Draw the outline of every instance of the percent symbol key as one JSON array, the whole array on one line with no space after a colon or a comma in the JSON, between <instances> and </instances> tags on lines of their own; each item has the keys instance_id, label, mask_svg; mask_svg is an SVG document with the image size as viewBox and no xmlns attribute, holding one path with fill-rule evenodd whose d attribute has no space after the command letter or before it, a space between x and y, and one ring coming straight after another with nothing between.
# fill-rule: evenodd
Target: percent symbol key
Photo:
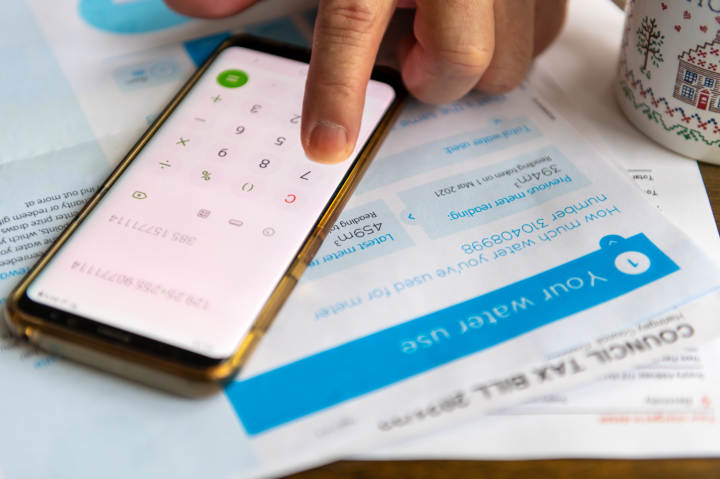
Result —
<instances>
[{"instance_id":1,"label":"percent symbol key","mask_svg":"<svg viewBox=\"0 0 720 479\"><path fill-rule=\"evenodd\" d=\"M196 169L192 169L189 175L189 179L191 183L204 188L211 188L222 183L224 178L223 171L216 167L211 167L208 165L201 165Z\"/></svg>"}]
</instances>

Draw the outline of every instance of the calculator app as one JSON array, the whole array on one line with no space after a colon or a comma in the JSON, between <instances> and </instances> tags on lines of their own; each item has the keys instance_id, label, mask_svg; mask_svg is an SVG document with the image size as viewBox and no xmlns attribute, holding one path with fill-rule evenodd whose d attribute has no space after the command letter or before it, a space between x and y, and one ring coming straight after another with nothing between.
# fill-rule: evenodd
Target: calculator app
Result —
<instances>
[{"instance_id":1,"label":"calculator app","mask_svg":"<svg viewBox=\"0 0 720 479\"><path fill-rule=\"evenodd\" d=\"M227 357L235 350L301 248L356 157L394 99L394 89L383 82L369 82L358 145L348 161L334 165L317 164L306 157L301 145L300 124L307 64L239 47L224 50L104 197L28 289L28 296L35 301L213 358Z\"/></svg>"}]
</instances>

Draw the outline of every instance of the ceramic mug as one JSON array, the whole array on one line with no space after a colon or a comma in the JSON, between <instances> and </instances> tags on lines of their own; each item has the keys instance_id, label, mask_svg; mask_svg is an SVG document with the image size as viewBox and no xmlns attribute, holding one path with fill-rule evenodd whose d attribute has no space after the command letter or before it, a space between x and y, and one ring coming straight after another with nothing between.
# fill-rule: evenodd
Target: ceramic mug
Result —
<instances>
[{"instance_id":1,"label":"ceramic mug","mask_svg":"<svg viewBox=\"0 0 720 479\"><path fill-rule=\"evenodd\" d=\"M629 0L626 6L626 20L621 50L616 91L619 103L624 113L637 128L654 140L672 150L695 159L720 164L720 0Z\"/></svg>"}]
</instances>

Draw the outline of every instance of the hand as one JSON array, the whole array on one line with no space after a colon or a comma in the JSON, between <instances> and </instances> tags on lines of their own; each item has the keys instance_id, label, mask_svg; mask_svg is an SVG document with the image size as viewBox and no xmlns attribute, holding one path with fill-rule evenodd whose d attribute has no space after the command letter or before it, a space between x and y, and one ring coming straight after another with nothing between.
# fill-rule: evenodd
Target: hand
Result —
<instances>
[{"instance_id":1,"label":"hand","mask_svg":"<svg viewBox=\"0 0 720 479\"><path fill-rule=\"evenodd\" d=\"M567 0L321 0L313 40L313 52L308 73L302 115L301 138L306 154L320 163L335 163L346 160L354 149L359 132L367 85L378 48L395 8L416 7L413 33L400 44L398 50L403 80L409 91L421 101L429 103L446 103L460 98L473 88L490 93L508 92L520 84L530 66L533 57L545 49L559 33L564 19ZM258 0L166 0L169 6L183 14L200 17L211 18L233 15L254 4Z\"/></svg>"}]
</instances>

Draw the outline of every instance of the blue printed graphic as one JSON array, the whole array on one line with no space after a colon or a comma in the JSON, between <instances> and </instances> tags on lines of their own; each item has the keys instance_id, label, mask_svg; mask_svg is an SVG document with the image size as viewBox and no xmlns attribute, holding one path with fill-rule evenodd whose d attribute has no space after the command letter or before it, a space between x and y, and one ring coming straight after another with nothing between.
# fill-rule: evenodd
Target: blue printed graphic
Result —
<instances>
[{"instance_id":1,"label":"blue printed graphic","mask_svg":"<svg viewBox=\"0 0 720 479\"><path fill-rule=\"evenodd\" d=\"M172 27L186 22L191 19L174 12L167 7L162 0L138 0L126 2L119 2L111 0L81 0L78 8L80 16L91 25L99 29L118 34L132 34L145 33Z\"/></svg>"},{"instance_id":2,"label":"blue printed graphic","mask_svg":"<svg viewBox=\"0 0 720 479\"><path fill-rule=\"evenodd\" d=\"M288 16L261 23L256 23L243 28L246 32L254 35L305 47L310 47L311 43L307 37L301 32L292 17Z\"/></svg>"},{"instance_id":3,"label":"blue printed graphic","mask_svg":"<svg viewBox=\"0 0 720 479\"><path fill-rule=\"evenodd\" d=\"M182 62L172 55L164 57L158 58L151 60L128 65L124 65L113 70L112 76L120 90L124 92L128 92L150 87L169 82L177 81L186 77L188 72L181 67Z\"/></svg>"},{"instance_id":4,"label":"blue printed graphic","mask_svg":"<svg viewBox=\"0 0 720 479\"><path fill-rule=\"evenodd\" d=\"M225 390L248 434L256 434L414 376L463 357L486 349L553 322L619 297L679 270L678 266L644 235L640 234L627 239L614 235L603 239L599 250L534 276L486 294L370 335L248 379L233 383Z\"/></svg>"},{"instance_id":5,"label":"blue printed graphic","mask_svg":"<svg viewBox=\"0 0 720 479\"><path fill-rule=\"evenodd\" d=\"M258 36L268 38L273 40L305 47L311 47L309 40L305 37L291 17L281 17L267 22L255 23L244 27L245 32ZM196 66L200 66L209 56L219 44L227 38L231 36L231 32L227 31L205 37L189 41L184 43L184 47Z\"/></svg>"},{"instance_id":6,"label":"blue printed graphic","mask_svg":"<svg viewBox=\"0 0 720 479\"><path fill-rule=\"evenodd\" d=\"M427 235L433 240L452 234L481 226L529 209L589 185L591 181L556 148L551 146L515 158L418 186L398 193L399 197L408 208L401 213L402 220L408 224L421 226ZM589 207L607 199L601 195L601 200L593 199L589 203ZM409 219L411 213L414 219Z\"/></svg>"},{"instance_id":7,"label":"blue printed graphic","mask_svg":"<svg viewBox=\"0 0 720 479\"><path fill-rule=\"evenodd\" d=\"M231 36L231 32L223 32L198 39L188 41L183 44L188 54L198 68L206 60L219 44L227 38Z\"/></svg>"},{"instance_id":8,"label":"blue printed graphic","mask_svg":"<svg viewBox=\"0 0 720 479\"><path fill-rule=\"evenodd\" d=\"M542 137L542 133L526 116L513 119L495 119L489 126L427 143L413 148L406 149L399 153L374 160L357 189L357 193L364 193L400 180L452 164L493 153Z\"/></svg>"}]
</instances>

